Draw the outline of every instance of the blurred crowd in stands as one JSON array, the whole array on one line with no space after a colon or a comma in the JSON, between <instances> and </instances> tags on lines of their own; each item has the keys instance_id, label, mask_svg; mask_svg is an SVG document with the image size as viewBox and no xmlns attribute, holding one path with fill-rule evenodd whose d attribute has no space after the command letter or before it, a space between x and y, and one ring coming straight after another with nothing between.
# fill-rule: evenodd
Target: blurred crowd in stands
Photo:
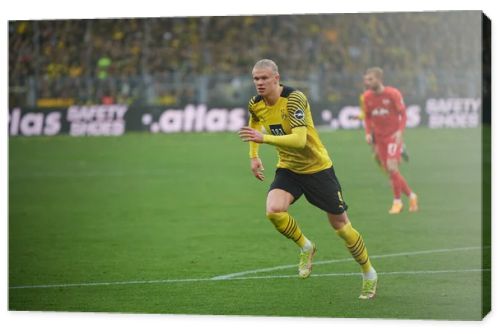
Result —
<instances>
[{"instance_id":1,"label":"blurred crowd in stands","mask_svg":"<svg viewBox=\"0 0 500 334\"><path fill-rule=\"evenodd\" d=\"M430 12L422 13L337 14L262 16L65 20L35 21L9 21L9 106L30 106L72 103L82 104L115 103L158 105L182 105L186 103L221 103L243 105L254 92L251 77L251 68L258 59L267 58L275 60L279 66L283 82L306 91L313 101L332 103L340 101L355 101L362 90L362 74L367 67L380 66L385 70L387 84L399 87L407 97L425 97L480 96L481 41L479 37L480 19L478 12Z\"/></svg>"}]
</instances>

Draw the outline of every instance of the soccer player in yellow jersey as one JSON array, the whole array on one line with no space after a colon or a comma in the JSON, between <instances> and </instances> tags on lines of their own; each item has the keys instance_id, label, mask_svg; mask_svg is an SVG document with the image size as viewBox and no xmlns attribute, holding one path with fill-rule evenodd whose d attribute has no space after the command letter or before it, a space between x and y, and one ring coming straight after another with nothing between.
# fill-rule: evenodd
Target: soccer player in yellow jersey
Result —
<instances>
[{"instance_id":1,"label":"soccer player in yellow jersey","mask_svg":"<svg viewBox=\"0 0 500 334\"><path fill-rule=\"evenodd\" d=\"M258 94L251 99L248 107L250 115L249 126L242 128L239 133L242 140L249 143L251 169L255 177L262 181L264 177L262 162L258 155L259 144L269 144L276 147L279 157L276 173L267 196L266 215L280 233L294 241L301 249L299 267L299 277L306 278L311 274L313 257L316 251L316 246L302 232L297 222L288 212L289 207L304 194L310 203L326 212L329 222L336 232L345 242L347 248L355 260L360 264L363 274L363 284L359 299L370 299L375 296L377 283L377 274L370 261L366 247L362 237L352 226L346 213L347 206L342 196L342 191L334 171L332 162L315 129L309 104L305 95L301 91L279 84L280 77L277 66L272 60L262 59L255 64L252 73L255 86ZM261 132L263 126L267 134Z\"/></svg>"}]
</instances>

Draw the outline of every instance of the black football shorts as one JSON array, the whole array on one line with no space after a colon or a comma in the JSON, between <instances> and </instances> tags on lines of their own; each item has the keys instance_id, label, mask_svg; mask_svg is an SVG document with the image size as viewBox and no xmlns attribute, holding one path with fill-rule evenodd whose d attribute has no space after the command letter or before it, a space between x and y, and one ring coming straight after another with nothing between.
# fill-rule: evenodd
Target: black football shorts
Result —
<instances>
[{"instance_id":1,"label":"black football shorts","mask_svg":"<svg viewBox=\"0 0 500 334\"><path fill-rule=\"evenodd\" d=\"M329 168L312 174L299 174L283 168L277 168L275 178L270 187L269 191L276 189L281 189L290 193L294 198L294 202L300 198L303 193L310 203L324 211L334 214L342 214L348 207L343 198L340 184L335 174L333 167Z\"/></svg>"}]
</instances>

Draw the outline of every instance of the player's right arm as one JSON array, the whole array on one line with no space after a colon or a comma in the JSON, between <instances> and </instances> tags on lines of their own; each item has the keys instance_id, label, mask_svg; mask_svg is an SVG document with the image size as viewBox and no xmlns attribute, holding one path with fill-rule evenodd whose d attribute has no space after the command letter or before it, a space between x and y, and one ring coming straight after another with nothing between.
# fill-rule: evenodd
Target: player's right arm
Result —
<instances>
[{"instance_id":1,"label":"player's right arm","mask_svg":"<svg viewBox=\"0 0 500 334\"><path fill-rule=\"evenodd\" d=\"M249 127L255 130L260 131L261 131L262 127L261 123L260 122L253 113L251 110L250 114L249 123ZM258 158L259 146L261 144L251 141L249 141L249 156L251 159Z\"/></svg>"},{"instance_id":2,"label":"player's right arm","mask_svg":"<svg viewBox=\"0 0 500 334\"><path fill-rule=\"evenodd\" d=\"M364 94L360 94L359 99L360 112L358 116L359 119L363 121L365 118L366 111L365 113L365 111Z\"/></svg>"},{"instance_id":3,"label":"player's right arm","mask_svg":"<svg viewBox=\"0 0 500 334\"><path fill-rule=\"evenodd\" d=\"M264 180L264 167L261 160L258 155L259 148L260 144L249 140L249 154L252 172L256 178L262 181ZM249 122L249 127L255 130L259 131L263 128L259 120L253 112L252 109L252 102L250 102L248 109L250 113Z\"/></svg>"}]
</instances>

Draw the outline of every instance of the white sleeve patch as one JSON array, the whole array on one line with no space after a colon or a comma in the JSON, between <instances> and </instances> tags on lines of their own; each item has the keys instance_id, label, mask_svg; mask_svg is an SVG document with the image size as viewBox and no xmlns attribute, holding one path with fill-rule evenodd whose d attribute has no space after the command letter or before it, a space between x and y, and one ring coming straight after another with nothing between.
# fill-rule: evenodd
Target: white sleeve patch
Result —
<instances>
[{"instance_id":1,"label":"white sleeve patch","mask_svg":"<svg viewBox=\"0 0 500 334\"><path fill-rule=\"evenodd\" d=\"M303 110L299 109L294 112L294 117L298 120L303 120L305 116L305 114Z\"/></svg>"}]
</instances>

